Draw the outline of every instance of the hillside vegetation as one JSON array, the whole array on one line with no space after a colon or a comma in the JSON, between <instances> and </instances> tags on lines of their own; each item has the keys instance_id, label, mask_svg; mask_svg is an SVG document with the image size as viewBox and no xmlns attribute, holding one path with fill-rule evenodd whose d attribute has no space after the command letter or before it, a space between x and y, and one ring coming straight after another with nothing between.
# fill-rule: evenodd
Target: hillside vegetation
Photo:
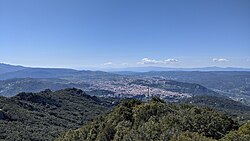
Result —
<instances>
[{"instance_id":1,"label":"hillside vegetation","mask_svg":"<svg viewBox=\"0 0 250 141\"><path fill-rule=\"evenodd\" d=\"M208 141L219 140L219 139L227 141L235 137L235 133L242 135L242 139L249 139L249 125L245 125L238 131L239 124L229 117L221 113L215 111L209 108L198 108L197 106L193 106L182 104L177 105L166 103L158 98L154 98L148 102L143 102L136 100L130 100L122 103L105 116L102 116L96 119L92 122L76 130L71 130L62 135L57 141L77 141L81 140L92 141L159 141ZM244 128L244 132L241 132L242 128Z\"/></svg>"},{"instance_id":2,"label":"hillside vegetation","mask_svg":"<svg viewBox=\"0 0 250 141\"><path fill-rule=\"evenodd\" d=\"M92 97L86 94L81 90L73 88L74 89L66 89L53 92L49 90L46 90L39 93L21 93L11 98L0 97L0 140L15 141L22 140L29 141L52 140L57 137L62 133L70 129L76 129L85 124L92 119L108 111L113 105L114 101L111 99L99 99L96 97Z\"/></svg>"},{"instance_id":3,"label":"hillside vegetation","mask_svg":"<svg viewBox=\"0 0 250 141\"><path fill-rule=\"evenodd\" d=\"M241 123L243 123L250 119L250 106L245 105L240 102L236 101L233 100L225 97L209 96L203 95L205 96L196 96L189 98L181 100L180 104L181 103L183 103L190 104L200 106L206 106L223 112Z\"/></svg>"},{"instance_id":4,"label":"hillside vegetation","mask_svg":"<svg viewBox=\"0 0 250 141\"><path fill-rule=\"evenodd\" d=\"M69 88L80 88L82 89L90 86L89 84L83 83L78 83L74 84L67 80L55 78L14 78L16 79L12 79L4 80L0 81L0 96L10 97L15 95L21 92L33 92L33 93L42 91L46 89L49 89L53 91Z\"/></svg>"}]
</instances>

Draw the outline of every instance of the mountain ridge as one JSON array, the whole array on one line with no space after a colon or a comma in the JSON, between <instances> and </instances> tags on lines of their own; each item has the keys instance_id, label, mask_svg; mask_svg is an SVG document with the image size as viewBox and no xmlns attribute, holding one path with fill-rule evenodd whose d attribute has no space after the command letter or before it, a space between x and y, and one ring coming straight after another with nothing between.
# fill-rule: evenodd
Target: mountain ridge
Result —
<instances>
[{"instance_id":1,"label":"mountain ridge","mask_svg":"<svg viewBox=\"0 0 250 141\"><path fill-rule=\"evenodd\" d=\"M2 63L0 63L0 74L2 74L8 72L12 72L24 69L47 69L66 70L84 71L83 70L89 71L87 70L94 71L98 71L117 72L141 72L160 71L250 71L250 68L232 67L219 67L215 66L207 67L203 67L185 68L176 68L166 67L154 66L136 67L118 68L100 68L82 69L64 68L59 68L35 67L27 67L19 65L14 65Z\"/></svg>"},{"instance_id":2,"label":"mountain ridge","mask_svg":"<svg viewBox=\"0 0 250 141\"><path fill-rule=\"evenodd\" d=\"M48 89L37 93L20 93L14 97L8 98L0 96L0 140L24 140L28 141L35 140L52 140L59 136L63 132L69 129L74 129L78 128L82 125L92 120L92 119L109 111L109 109L115 105L113 102L117 100L105 98L100 99L94 96L87 95L86 93L79 89L73 88L69 88L67 89L59 90L54 92Z\"/></svg>"}]
</instances>

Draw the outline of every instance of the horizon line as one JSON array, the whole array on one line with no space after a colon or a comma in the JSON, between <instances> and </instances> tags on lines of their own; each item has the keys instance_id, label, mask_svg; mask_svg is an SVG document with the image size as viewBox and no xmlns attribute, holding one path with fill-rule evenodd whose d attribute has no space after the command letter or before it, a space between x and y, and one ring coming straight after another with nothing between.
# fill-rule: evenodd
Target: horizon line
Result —
<instances>
[{"instance_id":1,"label":"horizon line","mask_svg":"<svg viewBox=\"0 0 250 141\"><path fill-rule=\"evenodd\" d=\"M222 69L249 69L250 71L250 67L236 67L232 66L228 67L210 66L198 67L176 67L158 66L149 65L145 66L138 66L120 67L62 67L44 66L29 66L18 64L14 64L2 62L0 62L0 64L8 65L12 66L28 68L36 68L47 69L45 68L52 69L69 69L81 71L82 70L87 70L100 71L104 71L106 70L111 71L117 69L123 69L144 68L153 68L170 69L176 69L176 71L182 71L177 69L207 69L211 68ZM153 69L152 71L154 71Z\"/></svg>"}]
</instances>

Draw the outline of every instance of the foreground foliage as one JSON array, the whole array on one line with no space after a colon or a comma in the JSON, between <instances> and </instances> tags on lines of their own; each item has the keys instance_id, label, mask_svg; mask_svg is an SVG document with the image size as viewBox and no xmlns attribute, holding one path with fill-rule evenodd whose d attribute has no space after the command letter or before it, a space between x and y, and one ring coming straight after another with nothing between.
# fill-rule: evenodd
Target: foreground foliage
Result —
<instances>
[{"instance_id":1,"label":"foreground foliage","mask_svg":"<svg viewBox=\"0 0 250 141\"><path fill-rule=\"evenodd\" d=\"M250 123L248 123L244 124L244 125L240 127L238 131L232 131L224 137L221 141L250 141Z\"/></svg>"},{"instance_id":2,"label":"foreground foliage","mask_svg":"<svg viewBox=\"0 0 250 141\"><path fill-rule=\"evenodd\" d=\"M66 141L74 141L83 140L90 141L94 140L101 141L111 141L109 140L118 141L163 141L168 140L187 141L191 140L204 141L211 141L215 139L220 139L233 130L237 130L239 126L238 123L225 115L219 113L209 108L200 108L183 104L177 105L166 103L158 98L154 98L149 102L145 103L137 100L130 100L119 105L111 112L105 116L101 116L89 124L86 125L79 129L67 132L57 139L59 141L63 140Z\"/></svg>"}]
</instances>

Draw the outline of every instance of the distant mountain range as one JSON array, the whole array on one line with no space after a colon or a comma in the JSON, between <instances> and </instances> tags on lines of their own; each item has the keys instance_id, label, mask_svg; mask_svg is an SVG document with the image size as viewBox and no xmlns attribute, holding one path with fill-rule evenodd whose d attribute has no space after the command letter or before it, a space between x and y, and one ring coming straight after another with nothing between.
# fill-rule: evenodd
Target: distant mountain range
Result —
<instances>
[{"instance_id":1,"label":"distant mountain range","mask_svg":"<svg viewBox=\"0 0 250 141\"><path fill-rule=\"evenodd\" d=\"M9 72L13 72L25 69L27 67L19 66L12 65L0 63L0 74L9 73Z\"/></svg>"},{"instance_id":2,"label":"distant mountain range","mask_svg":"<svg viewBox=\"0 0 250 141\"><path fill-rule=\"evenodd\" d=\"M104 94L102 90L106 90L113 93L118 88L125 87L117 92L128 94L128 89L132 89L138 91L144 91L138 86L140 85L145 86L141 84L134 87L127 82L142 79L152 79L158 80L162 79L183 82L188 86L187 88L182 86L175 88L180 92L185 92L189 89L188 93L192 93L191 91L195 89L190 86L195 86L195 84L201 85L220 94L231 98L238 101L240 100L250 105L250 69L244 68L223 68L215 67L182 69L180 68L147 67L128 68L119 70L118 69L108 72L101 71L79 70L59 68L34 68L4 64L0 64L0 95L9 96L15 95L19 92L37 92L47 88L54 90L65 88L74 87L87 90L101 90L101 95ZM167 83L162 86L156 83L156 86L150 86L153 88L166 89ZM195 83L189 86L190 83ZM172 85L171 90L174 88ZM151 84L154 84L153 80ZM107 93L108 95L112 93Z\"/></svg>"},{"instance_id":3,"label":"distant mountain range","mask_svg":"<svg viewBox=\"0 0 250 141\"><path fill-rule=\"evenodd\" d=\"M149 66L147 67L137 67L121 68L115 68L103 69L104 71L113 72L122 72L126 73L127 71L127 73L132 72L141 72L158 71L250 71L250 68L240 68L228 67L222 68L224 67L211 67L195 68L175 68L161 67L157 67Z\"/></svg>"},{"instance_id":4,"label":"distant mountain range","mask_svg":"<svg viewBox=\"0 0 250 141\"><path fill-rule=\"evenodd\" d=\"M246 68L226 67L212 67L192 68L179 68L159 67L151 66L148 66L144 67L138 67L118 68L104 68L96 69L98 68L88 70L96 70L108 72L112 72L125 74L129 74L135 72L141 72L160 71L250 71L250 68ZM17 76L21 75L21 76L26 74L27 73L34 73L29 75L34 75L35 72L40 73L41 76L39 77L47 77L51 75L55 75L55 73L58 75L65 75L65 73L67 73L82 72L77 70L72 69L58 68L37 68L20 66L12 65L8 64L0 63L0 75L2 74L9 75L17 75ZM0 78L2 78L2 76L0 76Z\"/></svg>"},{"instance_id":5,"label":"distant mountain range","mask_svg":"<svg viewBox=\"0 0 250 141\"><path fill-rule=\"evenodd\" d=\"M102 77L107 77L110 75L111 75L113 76L117 74L113 74L106 72L99 71L79 70L70 69L60 68L34 68L28 67L16 66L5 64L0 64L0 80L4 80L16 78L73 78L85 77L90 78L95 78L99 76Z\"/></svg>"}]
</instances>

